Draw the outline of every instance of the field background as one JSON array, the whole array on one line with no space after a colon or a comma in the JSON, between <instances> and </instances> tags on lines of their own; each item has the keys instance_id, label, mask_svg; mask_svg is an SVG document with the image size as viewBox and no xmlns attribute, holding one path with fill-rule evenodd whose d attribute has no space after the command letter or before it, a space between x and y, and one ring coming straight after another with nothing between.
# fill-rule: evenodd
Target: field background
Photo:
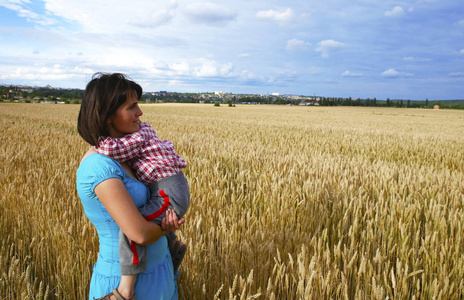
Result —
<instances>
[{"instance_id":1,"label":"field background","mask_svg":"<svg viewBox=\"0 0 464 300\"><path fill-rule=\"evenodd\" d=\"M410 299L462 299L464 295L464 167L464 111L384 108L336 107L242 106L234 107L193 104L142 104L143 120L151 123L162 139L170 139L189 165L185 172L191 187L192 204L179 237L189 245L178 282L181 299ZM92 270L98 251L98 242L95 230L85 216L75 188L75 172L88 146L77 134L76 123L79 105L0 103L0 299L85 299Z\"/></svg>"}]
</instances>

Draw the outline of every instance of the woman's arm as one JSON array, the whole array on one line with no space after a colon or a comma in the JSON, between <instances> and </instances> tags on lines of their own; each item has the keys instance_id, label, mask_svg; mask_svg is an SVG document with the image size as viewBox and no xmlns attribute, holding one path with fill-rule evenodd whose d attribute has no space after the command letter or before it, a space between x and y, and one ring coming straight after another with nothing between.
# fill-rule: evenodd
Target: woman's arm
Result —
<instances>
[{"instance_id":1,"label":"woman's arm","mask_svg":"<svg viewBox=\"0 0 464 300\"><path fill-rule=\"evenodd\" d=\"M177 217L173 211L167 211L165 219L163 219L163 227L167 231L163 231L160 226L152 222L146 221L140 213L134 203L130 195L121 180L117 178L110 178L97 185L94 190L97 196L124 233L128 238L141 245L148 245L153 243L169 231L173 231L179 228L179 225L183 223L183 220L177 222Z\"/></svg>"}]
</instances>

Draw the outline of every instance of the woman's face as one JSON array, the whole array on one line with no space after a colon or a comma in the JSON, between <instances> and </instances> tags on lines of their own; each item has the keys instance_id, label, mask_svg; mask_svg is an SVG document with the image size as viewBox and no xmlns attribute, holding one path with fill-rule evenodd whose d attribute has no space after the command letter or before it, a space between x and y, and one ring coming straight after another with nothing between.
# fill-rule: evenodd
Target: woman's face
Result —
<instances>
[{"instance_id":1,"label":"woman's face","mask_svg":"<svg viewBox=\"0 0 464 300\"><path fill-rule=\"evenodd\" d=\"M108 126L109 134L112 137L118 138L131 133L138 131L140 128L140 123L139 117L143 115L143 113L140 108L138 104L138 100L135 92L132 91L126 95L126 101L117 109L116 113L109 118L107 122Z\"/></svg>"}]
</instances>

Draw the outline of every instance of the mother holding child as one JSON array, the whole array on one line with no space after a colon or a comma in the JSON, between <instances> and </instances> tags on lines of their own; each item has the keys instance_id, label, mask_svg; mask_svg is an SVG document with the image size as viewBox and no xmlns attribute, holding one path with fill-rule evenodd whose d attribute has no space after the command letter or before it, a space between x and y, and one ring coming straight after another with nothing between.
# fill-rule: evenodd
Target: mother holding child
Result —
<instances>
[{"instance_id":1,"label":"mother holding child","mask_svg":"<svg viewBox=\"0 0 464 300\"><path fill-rule=\"evenodd\" d=\"M148 123L141 123L139 117L143 114L138 104L142 91L141 86L119 73L112 74L96 73L88 84L84 92L78 119L78 131L81 137L92 146L84 156L77 171L77 190L87 216L96 228L99 238L100 247L97 261L94 266L90 286L89 299L130 300L139 299L177 299L177 270L186 252L186 245L178 241L174 233L184 222L183 216L187 210L190 200L188 183L182 172L187 163L176 153L171 141L161 141Z\"/></svg>"}]
</instances>

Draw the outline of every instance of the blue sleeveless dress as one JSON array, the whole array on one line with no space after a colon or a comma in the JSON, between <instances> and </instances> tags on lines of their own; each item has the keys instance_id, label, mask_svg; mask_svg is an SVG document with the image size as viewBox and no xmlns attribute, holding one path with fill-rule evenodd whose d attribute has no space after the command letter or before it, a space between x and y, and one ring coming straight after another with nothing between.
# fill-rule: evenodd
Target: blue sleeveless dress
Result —
<instances>
[{"instance_id":1,"label":"blue sleeveless dress","mask_svg":"<svg viewBox=\"0 0 464 300\"><path fill-rule=\"evenodd\" d=\"M90 284L89 299L102 297L118 287L121 278L118 249L119 227L95 194L94 189L97 185L107 179L114 178L121 179L138 209L145 204L149 198L149 189L142 183L129 176L118 162L106 156L99 154L91 154L83 160L77 171L77 190L84 208L85 214L95 227L98 233L100 249L97 261L94 266ZM168 250L166 237L162 237L156 242L147 247L148 258L146 271L137 275L135 288L136 299L178 299L176 277L173 273L172 259Z\"/></svg>"}]
</instances>

